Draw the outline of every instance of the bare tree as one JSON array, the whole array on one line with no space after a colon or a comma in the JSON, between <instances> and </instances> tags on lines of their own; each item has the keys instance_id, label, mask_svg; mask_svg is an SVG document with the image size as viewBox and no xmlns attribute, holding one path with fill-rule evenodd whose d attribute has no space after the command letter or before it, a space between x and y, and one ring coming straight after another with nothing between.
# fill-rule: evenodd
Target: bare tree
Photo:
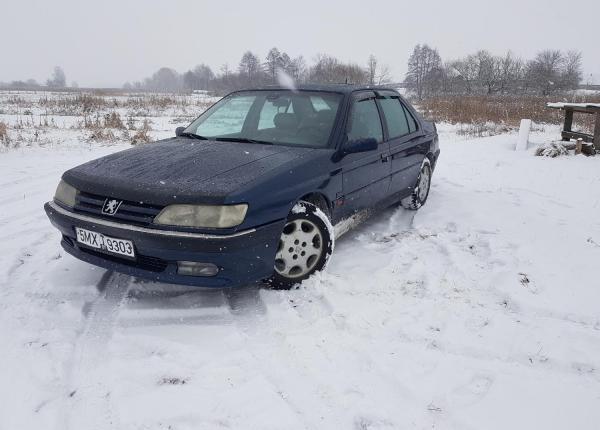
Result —
<instances>
[{"instance_id":1,"label":"bare tree","mask_svg":"<svg viewBox=\"0 0 600 430\"><path fill-rule=\"evenodd\" d=\"M223 77L228 79L231 73L228 63L224 63L220 68L220 72Z\"/></svg>"},{"instance_id":2,"label":"bare tree","mask_svg":"<svg viewBox=\"0 0 600 430\"><path fill-rule=\"evenodd\" d=\"M416 45L409 59L408 66L408 70L405 81L408 83L419 99L421 99L427 94L432 91L441 84L441 75L442 63L441 58L437 50L426 45Z\"/></svg>"},{"instance_id":3,"label":"bare tree","mask_svg":"<svg viewBox=\"0 0 600 430\"><path fill-rule=\"evenodd\" d=\"M472 54L463 59L457 60L452 63L452 67L455 72L456 70L457 81L462 85L464 92L468 93L472 93L474 89L478 75L478 66L475 58Z\"/></svg>"},{"instance_id":4,"label":"bare tree","mask_svg":"<svg viewBox=\"0 0 600 430\"><path fill-rule=\"evenodd\" d=\"M282 55L277 47L273 47L268 53L266 57L265 66L266 71L270 78L271 82L276 82L277 70L282 68Z\"/></svg>"},{"instance_id":5,"label":"bare tree","mask_svg":"<svg viewBox=\"0 0 600 430\"><path fill-rule=\"evenodd\" d=\"M391 79L391 74L390 69L388 65L382 65L379 69L379 71L376 77L377 85L381 85L389 83Z\"/></svg>"},{"instance_id":6,"label":"bare tree","mask_svg":"<svg viewBox=\"0 0 600 430\"><path fill-rule=\"evenodd\" d=\"M568 51L564 57L561 85L563 89L576 89L581 82L583 77L582 66L582 53L577 51Z\"/></svg>"},{"instance_id":7,"label":"bare tree","mask_svg":"<svg viewBox=\"0 0 600 430\"><path fill-rule=\"evenodd\" d=\"M561 70L564 64L564 58L560 50L546 50L538 53L535 58L528 63L527 68L527 78L532 87L536 88L540 91L542 95L548 95L558 90L560 87L559 83L561 75Z\"/></svg>"},{"instance_id":8,"label":"bare tree","mask_svg":"<svg viewBox=\"0 0 600 430\"><path fill-rule=\"evenodd\" d=\"M165 67L162 67L149 78L145 80L145 85L147 89L156 90L154 91L174 92L179 91L182 87L182 80L178 73L173 69Z\"/></svg>"},{"instance_id":9,"label":"bare tree","mask_svg":"<svg viewBox=\"0 0 600 430\"><path fill-rule=\"evenodd\" d=\"M345 77L340 77L338 71L340 64L339 60L331 56L323 54L318 54L314 65L310 68L309 75L309 80L316 83L339 83L344 81Z\"/></svg>"},{"instance_id":10,"label":"bare tree","mask_svg":"<svg viewBox=\"0 0 600 430\"><path fill-rule=\"evenodd\" d=\"M188 70L188 71L184 73L182 77L183 81L183 85L185 89L193 91L194 90L199 89L200 85L197 75L191 70Z\"/></svg>"},{"instance_id":11,"label":"bare tree","mask_svg":"<svg viewBox=\"0 0 600 430\"><path fill-rule=\"evenodd\" d=\"M307 68L306 63L303 56L299 56L291 59L288 69L286 71L296 82L300 82L304 80L306 76L307 72Z\"/></svg>"},{"instance_id":12,"label":"bare tree","mask_svg":"<svg viewBox=\"0 0 600 430\"><path fill-rule=\"evenodd\" d=\"M194 74L195 74L198 81L198 88L195 89L209 90L211 81L215 79L215 75L212 70L207 64L201 64L196 66L193 70Z\"/></svg>"},{"instance_id":13,"label":"bare tree","mask_svg":"<svg viewBox=\"0 0 600 430\"><path fill-rule=\"evenodd\" d=\"M501 75L500 58L495 57L485 50L480 50L475 55L478 73L477 79L479 84L484 88L485 93L489 95L499 90Z\"/></svg>"},{"instance_id":14,"label":"bare tree","mask_svg":"<svg viewBox=\"0 0 600 430\"><path fill-rule=\"evenodd\" d=\"M260 80L261 70L261 66L260 59L254 54L250 51L246 51L243 55L238 67L240 77L245 85L252 85L256 84Z\"/></svg>"},{"instance_id":15,"label":"bare tree","mask_svg":"<svg viewBox=\"0 0 600 430\"><path fill-rule=\"evenodd\" d=\"M389 82L391 77L389 66L385 65L380 65L376 57L372 54L368 57L366 72L369 85L381 85Z\"/></svg>"},{"instance_id":16,"label":"bare tree","mask_svg":"<svg viewBox=\"0 0 600 430\"><path fill-rule=\"evenodd\" d=\"M328 55L319 54L314 65L310 69L308 78L310 82L319 83L340 83L363 84L368 83L368 74L365 69L356 64L350 63L343 63L336 58Z\"/></svg>"},{"instance_id":17,"label":"bare tree","mask_svg":"<svg viewBox=\"0 0 600 430\"><path fill-rule=\"evenodd\" d=\"M59 66L54 67L54 68L52 76L46 82L47 86L52 87L56 87L61 88L66 86L66 76L64 70Z\"/></svg>"},{"instance_id":18,"label":"bare tree","mask_svg":"<svg viewBox=\"0 0 600 430\"><path fill-rule=\"evenodd\" d=\"M515 57L509 50L503 57L499 58L499 91L504 94L507 93L516 93L519 89L521 83L524 79L524 64L521 58Z\"/></svg>"}]
</instances>

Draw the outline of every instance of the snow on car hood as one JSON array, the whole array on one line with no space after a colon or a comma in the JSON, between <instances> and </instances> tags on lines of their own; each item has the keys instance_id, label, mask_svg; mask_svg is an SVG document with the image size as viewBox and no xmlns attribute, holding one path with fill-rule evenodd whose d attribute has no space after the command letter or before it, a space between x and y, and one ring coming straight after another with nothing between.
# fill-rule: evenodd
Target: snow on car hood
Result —
<instances>
[{"instance_id":1,"label":"snow on car hood","mask_svg":"<svg viewBox=\"0 0 600 430\"><path fill-rule=\"evenodd\" d=\"M157 204L215 202L220 202L229 194L234 192L273 169L314 150L310 148L298 148L283 146L227 142L203 141L186 138L174 138L146 145L142 145L88 162L65 172L62 178L78 189L91 193L134 201L141 201Z\"/></svg>"}]
</instances>

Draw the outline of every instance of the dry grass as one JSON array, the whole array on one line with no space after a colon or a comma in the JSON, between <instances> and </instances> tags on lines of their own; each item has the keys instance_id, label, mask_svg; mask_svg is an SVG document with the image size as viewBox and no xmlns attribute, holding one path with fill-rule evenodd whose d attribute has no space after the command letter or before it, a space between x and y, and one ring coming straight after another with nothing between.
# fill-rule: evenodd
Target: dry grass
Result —
<instances>
[{"instance_id":1,"label":"dry grass","mask_svg":"<svg viewBox=\"0 0 600 430\"><path fill-rule=\"evenodd\" d=\"M60 140L58 130L64 129L83 141L147 143L155 140L152 118L161 118L157 123L162 124L162 117L177 118L177 125L189 122L208 107L214 99L185 94L166 94L88 91L67 92L45 91L14 92L6 91L0 93L0 120L3 120L0 131L0 145L1 149L32 144L47 144Z\"/></svg>"},{"instance_id":2,"label":"dry grass","mask_svg":"<svg viewBox=\"0 0 600 430\"><path fill-rule=\"evenodd\" d=\"M513 129L518 127L521 119L528 118L539 124L562 124L564 114L559 110L546 108L546 102L561 101L559 96L551 99L537 96L468 96L462 95L437 97L422 101L416 103L423 114L428 118L438 122L447 122L453 124L468 124L472 126L476 134L485 129L489 129L488 125L492 123L501 126L497 131L501 132L507 128ZM582 130L589 133L593 126L593 119L591 115L576 114L574 120L576 126ZM568 99L571 102L600 102L600 97L581 96Z\"/></svg>"},{"instance_id":3,"label":"dry grass","mask_svg":"<svg viewBox=\"0 0 600 430\"><path fill-rule=\"evenodd\" d=\"M43 110L46 115L75 116L93 115L98 113L102 114L108 111L118 109L126 110L129 116L162 116L171 111L191 116L195 116L209 107L210 102L193 98L188 95L168 95L143 93L135 94L123 94L103 95L97 92L91 93L80 92L60 94L50 93L44 93L37 99L27 99L19 95L11 95L3 100L5 107L2 113L13 114L23 114L27 111L36 108Z\"/></svg>"},{"instance_id":4,"label":"dry grass","mask_svg":"<svg viewBox=\"0 0 600 430\"><path fill-rule=\"evenodd\" d=\"M0 143L1 143L6 146L9 143L8 128L7 124L1 121L0 122Z\"/></svg>"}]
</instances>

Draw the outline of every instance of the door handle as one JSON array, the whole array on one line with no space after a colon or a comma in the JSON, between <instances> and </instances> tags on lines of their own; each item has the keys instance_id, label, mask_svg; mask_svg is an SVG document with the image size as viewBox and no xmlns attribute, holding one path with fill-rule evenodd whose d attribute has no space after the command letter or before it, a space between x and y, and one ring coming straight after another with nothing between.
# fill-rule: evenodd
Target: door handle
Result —
<instances>
[{"instance_id":1,"label":"door handle","mask_svg":"<svg viewBox=\"0 0 600 430\"><path fill-rule=\"evenodd\" d=\"M390 155L388 154L383 154L382 152L381 157L381 161L384 162L388 162L390 159Z\"/></svg>"}]
</instances>

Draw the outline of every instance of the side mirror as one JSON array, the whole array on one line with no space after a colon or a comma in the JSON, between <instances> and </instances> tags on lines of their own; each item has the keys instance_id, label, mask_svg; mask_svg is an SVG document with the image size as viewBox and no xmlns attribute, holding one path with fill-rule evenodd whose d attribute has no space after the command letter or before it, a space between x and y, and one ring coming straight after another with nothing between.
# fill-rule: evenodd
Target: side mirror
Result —
<instances>
[{"instance_id":1,"label":"side mirror","mask_svg":"<svg viewBox=\"0 0 600 430\"><path fill-rule=\"evenodd\" d=\"M182 136L180 135L183 133L185 129L185 127L178 127L175 129L175 133L176 137Z\"/></svg>"},{"instance_id":2,"label":"side mirror","mask_svg":"<svg viewBox=\"0 0 600 430\"><path fill-rule=\"evenodd\" d=\"M362 138L357 140L347 141L344 146L343 149L344 154L358 153L372 151L378 149L378 141L374 138Z\"/></svg>"}]
</instances>

